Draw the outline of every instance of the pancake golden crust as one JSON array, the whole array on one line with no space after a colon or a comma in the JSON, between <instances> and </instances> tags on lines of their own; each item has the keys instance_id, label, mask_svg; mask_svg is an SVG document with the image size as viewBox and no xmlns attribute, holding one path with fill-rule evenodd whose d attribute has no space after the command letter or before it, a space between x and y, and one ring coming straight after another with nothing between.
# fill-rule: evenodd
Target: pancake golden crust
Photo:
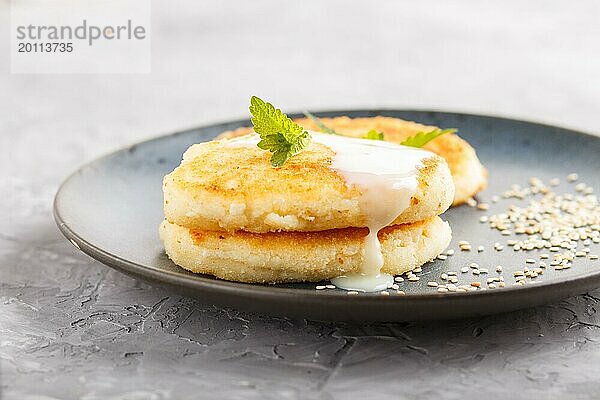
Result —
<instances>
[{"instance_id":1,"label":"pancake golden crust","mask_svg":"<svg viewBox=\"0 0 600 400\"><path fill-rule=\"evenodd\" d=\"M350 228L317 232L278 232L257 234L246 232L225 232L192 230L164 221L160 228L160 235L168 255L175 263L192 272L210 274L222 279L253 283L299 282L303 281L316 282L360 271L364 248L364 239L368 232L367 228ZM437 216L417 223L392 226L382 229L379 234L384 260L383 273L401 274L417 267L440 254L448 246L451 236L450 226Z\"/></svg>"},{"instance_id":2,"label":"pancake golden crust","mask_svg":"<svg viewBox=\"0 0 600 400\"><path fill-rule=\"evenodd\" d=\"M164 211L167 220L184 227L206 230L245 230L250 232L293 231L318 231L341 228L366 226L366 216L359 206L360 188L353 186L349 187L342 176L330 168L334 152L328 147L313 141L308 148L291 158L280 168L273 168L269 163L270 153L253 146L234 146L227 139L194 145L184 154L183 163L163 179ZM452 179L446 163L441 157L433 156L424 160L418 174L418 188L411 200L411 204L392 224L410 223L440 214L448 208L454 196Z\"/></svg>"},{"instance_id":3,"label":"pancake golden crust","mask_svg":"<svg viewBox=\"0 0 600 400\"><path fill-rule=\"evenodd\" d=\"M445 134L426 144L424 148L446 159L452 175L456 189L454 198L453 205L461 204L487 186L487 171L480 162L473 148L456 134ZM374 129L384 133L387 141L399 143L411 136L423 131L428 132L437 127L424 125L414 122L388 117L379 116L370 118L351 118L347 117L321 118L322 122L339 133L355 137L363 136L365 132ZM253 130L249 128L240 128L233 131L224 132L220 137L234 137L246 134ZM294 120L305 128L311 130L319 130L312 120L304 118Z\"/></svg>"}]
</instances>

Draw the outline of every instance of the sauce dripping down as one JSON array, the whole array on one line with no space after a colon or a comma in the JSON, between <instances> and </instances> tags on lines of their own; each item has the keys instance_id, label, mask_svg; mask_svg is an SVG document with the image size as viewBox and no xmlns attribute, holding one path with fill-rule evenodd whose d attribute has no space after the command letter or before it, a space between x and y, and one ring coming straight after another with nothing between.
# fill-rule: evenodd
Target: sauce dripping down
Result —
<instances>
[{"instance_id":1,"label":"sauce dripping down","mask_svg":"<svg viewBox=\"0 0 600 400\"><path fill-rule=\"evenodd\" d=\"M341 289L371 292L384 290L393 284L393 276L381 272L384 261L378 234L380 230L389 225L410 206L410 201L418 186L418 170L424 159L431 157L432 153L420 149L399 145L384 141L360 139L314 132L310 132L313 141L327 146L335 152L331 168L343 176L348 186L357 185L363 193L359 199L359 207L366 216L366 224L369 229L365 242L362 264L359 273L338 277L331 280L334 285ZM231 140L231 145L255 146L259 139L255 134Z\"/></svg>"},{"instance_id":2,"label":"sauce dripping down","mask_svg":"<svg viewBox=\"0 0 600 400\"><path fill-rule=\"evenodd\" d=\"M369 229L365 242L362 265L358 273L332 279L332 283L339 288L367 292L384 290L393 284L393 276L381 272L384 260L378 235L380 230L389 225L410 206L410 201L418 186L418 168L422 165L422 161L433 155L426 151L382 141L358 139L315 133L311 133L314 141L330 147L335 153L331 168L343 176L348 185L357 185L362 192L359 202L359 207L366 216L366 224Z\"/></svg>"}]
</instances>

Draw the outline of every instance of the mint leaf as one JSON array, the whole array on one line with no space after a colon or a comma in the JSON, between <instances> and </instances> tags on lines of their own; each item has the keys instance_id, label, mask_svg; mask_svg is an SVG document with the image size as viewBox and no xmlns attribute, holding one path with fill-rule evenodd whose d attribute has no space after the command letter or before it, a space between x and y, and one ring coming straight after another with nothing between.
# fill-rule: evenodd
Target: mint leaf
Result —
<instances>
[{"instance_id":1,"label":"mint leaf","mask_svg":"<svg viewBox=\"0 0 600 400\"><path fill-rule=\"evenodd\" d=\"M333 129L324 124L321 120L309 112L305 110L304 114L307 118L311 119L320 130L320 131L324 133L345 136L338 133ZM364 134L363 139L380 140L384 140L384 134L373 129Z\"/></svg>"},{"instance_id":2,"label":"mint leaf","mask_svg":"<svg viewBox=\"0 0 600 400\"><path fill-rule=\"evenodd\" d=\"M384 134L381 132L376 131L378 130L373 129L369 131L368 131L364 137L362 137L366 139L377 140L384 140Z\"/></svg>"},{"instance_id":3,"label":"mint leaf","mask_svg":"<svg viewBox=\"0 0 600 400\"><path fill-rule=\"evenodd\" d=\"M269 151L273 153L270 161L273 167L280 167L291 157L301 151L309 145L311 138L309 134L299 125L294 122L286 115L269 103L255 96L251 97L249 110L253 117L251 120L255 132L259 135L261 139L257 145L261 149Z\"/></svg>"},{"instance_id":4,"label":"mint leaf","mask_svg":"<svg viewBox=\"0 0 600 400\"><path fill-rule=\"evenodd\" d=\"M430 141L444 134L454 133L458 130L455 129L446 129L442 130L442 129L437 128L429 132L420 132L413 136L408 138L401 143L402 145L420 148L422 147Z\"/></svg>"}]
</instances>

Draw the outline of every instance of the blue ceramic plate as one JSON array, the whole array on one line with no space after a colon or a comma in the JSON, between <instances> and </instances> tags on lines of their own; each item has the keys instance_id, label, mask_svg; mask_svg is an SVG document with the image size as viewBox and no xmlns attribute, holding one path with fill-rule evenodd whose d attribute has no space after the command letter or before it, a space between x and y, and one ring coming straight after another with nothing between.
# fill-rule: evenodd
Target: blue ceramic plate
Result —
<instances>
[{"instance_id":1,"label":"blue ceramic plate","mask_svg":"<svg viewBox=\"0 0 600 400\"><path fill-rule=\"evenodd\" d=\"M571 269L556 271L549 267L534 285L513 286L513 272L524 267L525 257L538 258L536 253L515 252L509 248L499 251L492 250L493 243L509 240L479 221L480 216L504 211L515 199L489 202L493 195L501 193L513 184L526 185L530 175L546 180L560 176L562 184L556 190L574 192L573 183L566 183L566 175L573 172L579 173L579 180L600 190L600 138L586 134L546 125L495 117L439 112L392 110L360 110L316 113L323 117L346 115L353 117L391 116L444 127L458 128L460 135L471 143L490 172L489 188L478 197L492 205L487 213L465 205L451 209L443 215L454 231L451 248L458 249L457 240L468 240L475 246L487 246L482 253L457 251L454 256L425 265L418 282L401 282L400 287L407 295L360 294L352 296L337 290L315 290L315 284L260 285L230 282L188 272L174 265L165 254L158 236L158 227L162 219L162 177L180 163L182 154L191 144L210 140L223 131L249 125L249 121L243 120L213 125L153 139L110 154L82 167L66 180L56 195L54 212L59 229L77 248L109 266L132 276L217 305L231 306L250 311L323 320L384 321L446 319L495 313L533 306L579 293L600 286L600 261L577 257ZM505 288L462 293L440 293L426 285L429 280L438 280L443 271L456 271L474 261L490 270L489 276L480 276L481 282L495 275L495 265L504 265ZM459 284L469 283L474 280L472 275L459 273ZM592 243L592 253L600 254L600 246Z\"/></svg>"}]
</instances>

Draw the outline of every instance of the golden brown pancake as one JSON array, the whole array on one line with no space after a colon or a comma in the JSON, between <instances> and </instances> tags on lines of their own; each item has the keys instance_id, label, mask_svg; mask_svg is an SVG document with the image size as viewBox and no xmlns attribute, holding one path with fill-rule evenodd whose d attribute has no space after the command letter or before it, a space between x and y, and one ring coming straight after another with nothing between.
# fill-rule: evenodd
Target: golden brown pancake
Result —
<instances>
[{"instance_id":1,"label":"golden brown pancake","mask_svg":"<svg viewBox=\"0 0 600 400\"><path fill-rule=\"evenodd\" d=\"M160 235L168 255L175 263L192 272L210 274L222 279L242 282L263 283L320 281L359 271L363 260L364 239L368 232L368 228L351 228L312 232L279 232L263 233L206 231L186 228L164 221L160 228ZM437 216L416 223L392 226L382 229L379 234L384 260L383 272L397 275L411 270L434 258L448 246L451 238L450 226Z\"/></svg>"},{"instance_id":2,"label":"golden brown pancake","mask_svg":"<svg viewBox=\"0 0 600 400\"><path fill-rule=\"evenodd\" d=\"M234 146L229 139L192 145L186 152L182 164L164 178L164 211L167 220L178 225L201 230L224 230L229 231L244 230L250 232L293 231L318 231L342 228L367 226L365 211L358 206L362 189L354 185L350 186L339 173L330 168L334 152L328 147L314 141L305 150L290 158L281 168L273 168L269 161L270 153L255 146ZM440 157L433 154L424 160L418 172L418 188L411 199L409 207L400 214L392 224L412 223L441 214L448 208L454 197L452 178L446 162Z\"/></svg>"}]
</instances>

